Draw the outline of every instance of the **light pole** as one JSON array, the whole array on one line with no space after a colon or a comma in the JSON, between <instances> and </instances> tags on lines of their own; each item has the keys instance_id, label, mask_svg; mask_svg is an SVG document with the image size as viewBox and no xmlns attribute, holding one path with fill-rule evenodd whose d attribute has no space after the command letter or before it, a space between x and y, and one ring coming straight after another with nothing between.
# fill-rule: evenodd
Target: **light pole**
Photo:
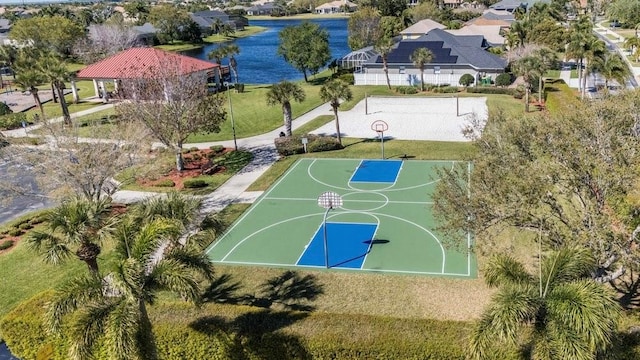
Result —
<instances>
[{"instance_id":1,"label":"light pole","mask_svg":"<svg viewBox=\"0 0 640 360\"><path fill-rule=\"evenodd\" d=\"M231 97L230 95L229 82L224 83L227 89L229 105L230 110L230 114L232 130L234 145L236 151L238 150L235 127L233 112Z\"/></svg>"}]
</instances>

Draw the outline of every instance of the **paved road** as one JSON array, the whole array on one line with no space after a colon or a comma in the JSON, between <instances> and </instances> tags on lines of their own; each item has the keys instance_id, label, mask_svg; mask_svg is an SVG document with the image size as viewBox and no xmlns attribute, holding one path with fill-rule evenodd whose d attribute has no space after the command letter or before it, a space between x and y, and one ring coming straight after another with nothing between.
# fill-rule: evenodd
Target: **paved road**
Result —
<instances>
[{"instance_id":1,"label":"paved road","mask_svg":"<svg viewBox=\"0 0 640 360\"><path fill-rule=\"evenodd\" d=\"M40 195L30 196L9 196L9 190L0 190L0 224L20 216L26 213L53 205L50 200ZM10 160L0 158L0 182L5 183L14 183L20 186L20 188L25 189L32 193L38 194L36 181L29 171L27 167L21 166Z\"/></svg>"}]
</instances>

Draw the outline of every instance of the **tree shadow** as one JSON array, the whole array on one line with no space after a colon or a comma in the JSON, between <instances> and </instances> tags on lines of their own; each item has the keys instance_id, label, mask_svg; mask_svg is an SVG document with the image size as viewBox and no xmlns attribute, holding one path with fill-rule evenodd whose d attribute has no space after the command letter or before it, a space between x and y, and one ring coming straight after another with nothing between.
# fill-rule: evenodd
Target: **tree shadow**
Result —
<instances>
[{"instance_id":1,"label":"tree shadow","mask_svg":"<svg viewBox=\"0 0 640 360\"><path fill-rule=\"evenodd\" d=\"M234 281L231 275L224 274L213 280L203 294L204 302L210 302L247 305L264 308L277 308L282 310L311 311L316 309L311 303L324 293L323 285L318 282L315 276L310 274L303 276L294 271L288 270L281 274L267 280L258 287L257 294L239 294L241 283Z\"/></svg>"},{"instance_id":2,"label":"tree shadow","mask_svg":"<svg viewBox=\"0 0 640 360\"><path fill-rule=\"evenodd\" d=\"M640 307L640 276L631 269L627 275L619 278L614 282L611 282L611 285L619 295L618 300L620 304L624 309L629 310Z\"/></svg>"},{"instance_id":3,"label":"tree shadow","mask_svg":"<svg viewBox=\"0 0 640 360\"><path fill-rule=\"evenodd\" d=\"M298 336L278 331L305 318L308 314L301 312L275 311L265 309L242 314L230 321L218 316L208 316L200 318L189 324L192 329L210 336L220 336L225 332L231 334L232 342L230 348L226 350L231 359L243 360L248 359L281 359L285 360L292 359L308 360L313 359Z\"/></svg>"}]
</instances>

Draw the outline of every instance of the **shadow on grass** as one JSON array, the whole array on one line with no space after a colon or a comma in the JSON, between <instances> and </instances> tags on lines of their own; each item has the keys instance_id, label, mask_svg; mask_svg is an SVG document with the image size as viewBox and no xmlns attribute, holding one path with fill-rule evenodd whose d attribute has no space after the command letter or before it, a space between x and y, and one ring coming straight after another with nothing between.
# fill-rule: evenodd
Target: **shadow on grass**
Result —
<instances>
[{"instance_id":1,"label":"shadow on grass","mask_svg":"<svg viewBox=\"0 0 640 360\"><path fill-rule=\"evenodd\" d=\"M240 282L234 281L230 275L225 274L213 280L203 295L204 301L211 302L247 305L269 309L270 308L278 308L283 310L306 311L314 311L316 307L309 303L314 301L324 292L322 284L318 283L317 278L313 275L308 275L302 276L294 271L288 270L280 275L267 280L259 286L257 294L239 294L242 287Z\"/></svg>"},{"instance_id":2,"label":"shadow on grass","mask_svg":"<svg viewBox=\"0 0 640 360\"><path fill-rule=\"evenodd\" d=\"M296 336L280 332L280 330L308 316L306 313L294 313L264 309L256 312L245 313L232 320L228 320L215 316L202 317L188 325L194 330L213 337L220 335L221 330L233 333L233 342L228 352L233 360L258 359L280 359L284 360L293 359L309 360L313 358L305 348L301 340Z\"/></svg>"},{"instance_id":3,"label":"shadow on grass","mask_svg":"<svg viewBox=\"0 0 640 360\"><path fill-rule=\"evenodd\" d=\"M612 282L611 285L619 296L618 300L620 304L624 309L628 310L637 309L640 305L640 276L635 272L632 269L628 274L623 277L619 278L616 282Z\"/></svg>"}]
</instances>

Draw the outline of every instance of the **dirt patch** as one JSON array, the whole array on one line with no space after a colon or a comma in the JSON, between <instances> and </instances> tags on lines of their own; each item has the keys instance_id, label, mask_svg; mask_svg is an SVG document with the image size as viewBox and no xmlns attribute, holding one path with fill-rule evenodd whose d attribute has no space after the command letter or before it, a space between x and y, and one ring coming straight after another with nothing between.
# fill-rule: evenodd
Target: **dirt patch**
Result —
<instances>
[{"instance_id":1,"label":"dirt patch","mask_svg":"<svg viewBox=\"0 0 640 360\"><path fill-rule=\"evenodd\" d=\"M215 166L213 160L217 157L221 156L231 150L226 148L219 151L215 151L208 149L193 150L183 154L184 164L184 171L179 171L174 168L157 177L152 180L148 179L136 179L137 184L146 187L160 187L171 188L179 190L184 188L184 181L191 178L203 175L212 175L218 173L224 172L225 168L221 166Z\"/></svg>"}]
</instances>

